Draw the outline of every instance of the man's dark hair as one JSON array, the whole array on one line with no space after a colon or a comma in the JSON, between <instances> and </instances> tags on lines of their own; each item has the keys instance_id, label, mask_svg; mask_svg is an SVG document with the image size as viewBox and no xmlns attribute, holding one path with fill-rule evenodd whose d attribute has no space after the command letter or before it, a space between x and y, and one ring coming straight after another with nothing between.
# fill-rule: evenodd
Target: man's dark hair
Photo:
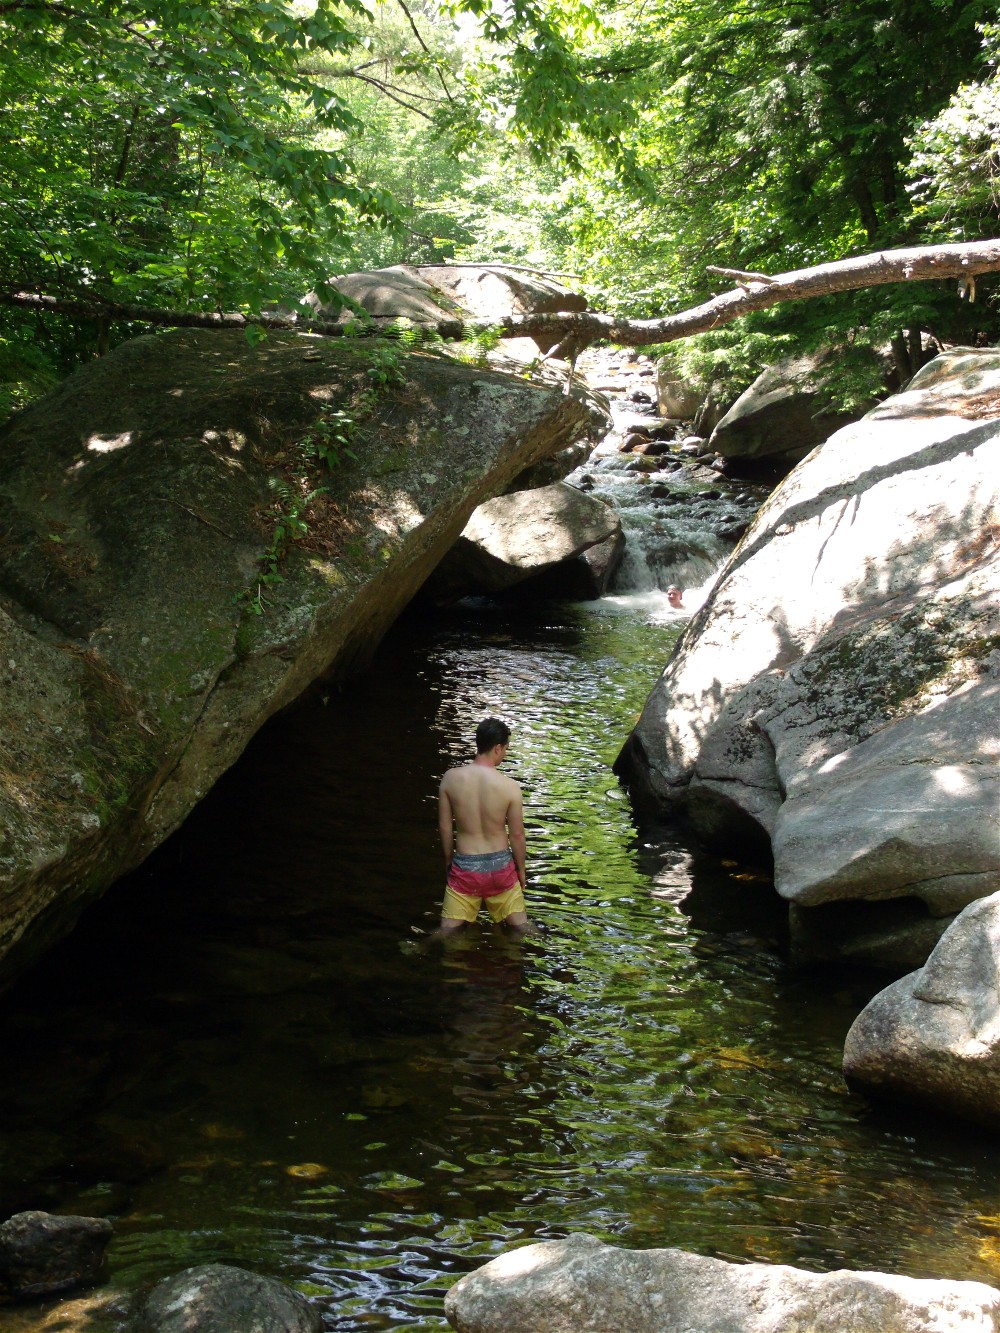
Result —
<instances>
[{"instance_id":1,"label":"man's dark hair","mask_svg":"<svg viewBox=\"0 0 1000 1333\"><path fill-rule=\"evenodd\" d=\"M509 742L510 732L506 724L499 719L490 717L483 720L476 729L476 738L477 754L482 754L490 751L497 745L505 745Z\"/></svg>"}]
</instances>

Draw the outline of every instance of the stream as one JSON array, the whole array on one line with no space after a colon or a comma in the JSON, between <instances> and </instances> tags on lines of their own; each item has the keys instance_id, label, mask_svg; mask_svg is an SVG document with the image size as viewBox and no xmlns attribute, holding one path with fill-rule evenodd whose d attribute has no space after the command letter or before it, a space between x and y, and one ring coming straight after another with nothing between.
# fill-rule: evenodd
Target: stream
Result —
<instances>
[{"instance_id":1,"label":"stream","mask_svg":"<svg viewBox=\"0 0 1000 1333\"><path fill-rule=\"evenodd\" d=\"M523 609L468 603L446 615L400 623L365 676L328 699L317 693L267 727L176 836L87 915L74 933L6 997L0 1017L0 1177L5 1213L31 1207L111 1216L116 1230L107 1259L112 1286L131 1290L197 1262L228 1261L284 1278L315 1299L330 1330L443 1329L442 1296L452 1280L513 1243L585 1230L626 1246L674 1245L724 1257L789 1262L817 1269L845 1266L996 1281L1000 1246L997 1147L975 1131L879 1113L845 1089L838 1070L844 1033L884 976L790 968L783 956L782 916L764 871L700 852L670 827L640 827L609 767L649 688L649 662L665 660L678 627L629 612L620 597L609 605ZM443 876L435 826L435 786L446 765L464 759L476 720L493 712L511 721L510 771L525 787L531 911L543 933L518 943L484 922L453 942L431 939ZM42 1306L21 1311L16 1332L44 1327Z\"/></svg>"},{"instance_id":2,"label":"stream","mask_svg":"<svg viewBox=\"0 0 1000 1333\"><path fill-rule=\"evenodd\" d=\"M513 1244L585 1231L626 1247L676 1246L726 1258L1000 1281L1000 1153L985 1132L873 1108L846 1089L839 1071L844 1035L860 1008L891 979L884 974L788 963L783 910L764 868L699 848L674 826L640 823L610 768L686 618L667 608L659 588L682 572L689 614L720 550L709 533L685 567L669 563L670 531L655 557L627 567L626 585L598 603L524 606L469 600L445 612L412 612L396 626L363 676L328 695L318 688L266 727L175 836L100 902L0 1005L0 1204L3 1216L28 1208L109 1216L115 1225L106 1263L110 1288L129 1293L193 1263L229 1262L285 1279L314 1300L329 1330L443 1330L442 1295L455 1279ZM445 767L468 759L474 725L488 713L507 719L513 733L507 769L525 788L530 911L541 933L519 941L483 921L453 940L433 938L444 873L436 833L436 786ZM644 483L611 458L592 488L617 495L630 531L667 522L638 503ZM11 1310L3 1333L122 1327L114 1311L78 1325L47 1322L56 1300ZM746 495L732 494L724 519L747 512Z\"/></svg>"}]
</instances>

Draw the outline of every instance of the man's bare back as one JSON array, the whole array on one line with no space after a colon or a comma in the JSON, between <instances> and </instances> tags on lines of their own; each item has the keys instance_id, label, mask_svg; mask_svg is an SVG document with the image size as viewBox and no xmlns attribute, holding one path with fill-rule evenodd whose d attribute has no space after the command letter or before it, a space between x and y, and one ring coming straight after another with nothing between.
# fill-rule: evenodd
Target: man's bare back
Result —
<instances>
[{"instance_id":1,"label":"man's bare back","mask_svg":"<svg viewBox=\"0 0 1000 1333\"><path fill-rule=\"evenodd\" d=\"M513 805L520 806L521 794L518 784L489 765L476 761L451 770L445 776L441 785L441 797L450 807L456 828L455 846L459 852L472 854L506 850L508 843L507 827L508 813Z\"/></svg>"},{"instance_id":2,"label":"man's bare back","mask_svg":"<svg viewBox=\"0 0 1000 1333\"><path fill-rule=\"evenodd\" d=\"M477 755L473 762L448 770L439 787L439 831L448 872L448 887L442 917L442 928L449 931L474 918L484 901L494 919L523 930L530 927L522 899L525 886L525 839L521 790L517 782L496 770L508 752L509 730L496 719L486 719L477 730ZM512 894L515 882L521 893Z\"/></svg>"}]
</instances>

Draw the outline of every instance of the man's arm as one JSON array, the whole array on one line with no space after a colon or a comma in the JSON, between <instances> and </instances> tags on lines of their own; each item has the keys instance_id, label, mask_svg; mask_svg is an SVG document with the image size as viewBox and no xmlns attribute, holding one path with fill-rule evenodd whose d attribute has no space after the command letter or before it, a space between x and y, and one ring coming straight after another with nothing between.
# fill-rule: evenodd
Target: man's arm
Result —
<instances>
[{"instance_id":1,"label":"man's arm","mask_svg":"<svg viewBox=\"0 0 1000 1333\"><path fill-rule=\"evenodd\" d=\"M507 811L506 819L509 842L522 891L526 889L526 838L523 821L523 806L520 788L516 788L515 794L512 798Z\"/></svg>"},{"instance_id":2,"label":"man's arm","mask_svg":"<svg viewBox=\"0 0 1000 1333\"><path fill-rule=\"evenodd\" d=\"M439 834L446 863L446 867L450 867L453 854L454 832L454 821L452 805L443 781L439 788L438 817Z\"/></svg>"}]
</instances>

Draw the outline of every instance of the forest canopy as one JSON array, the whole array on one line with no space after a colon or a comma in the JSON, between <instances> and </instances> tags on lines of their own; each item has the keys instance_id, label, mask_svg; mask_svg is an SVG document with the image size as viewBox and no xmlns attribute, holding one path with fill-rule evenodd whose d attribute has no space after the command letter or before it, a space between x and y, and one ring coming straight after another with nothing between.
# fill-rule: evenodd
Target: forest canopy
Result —
<instances>
[{"instance_id":1,"label":"forest canopy","mask_svg":"<svg viewBox=\"0 0 1000 1333\"><path fill-rule=\"evenodd\" d=\"M998 31L985 4L868 0L752 0L737 8L728 0L449 0L222 0L0 0L0 189L0 296L21 291L176 309L257 311L274 303L294 303L335 273L399 262L502 259L576 274L596 309L645 317L704 300L719 289L712 264L778 272L882 248L996 235L1000 215ZM776 310L690 342L679 354L703 374L746 378L767 351L824 339L913 342L996 338L997 312L986 285L976 304L956 301L953 284L912 284ZM143 326L107 317L73 318L0 306L0 393L12 407Z\"/></svg>"}]
</instances>

